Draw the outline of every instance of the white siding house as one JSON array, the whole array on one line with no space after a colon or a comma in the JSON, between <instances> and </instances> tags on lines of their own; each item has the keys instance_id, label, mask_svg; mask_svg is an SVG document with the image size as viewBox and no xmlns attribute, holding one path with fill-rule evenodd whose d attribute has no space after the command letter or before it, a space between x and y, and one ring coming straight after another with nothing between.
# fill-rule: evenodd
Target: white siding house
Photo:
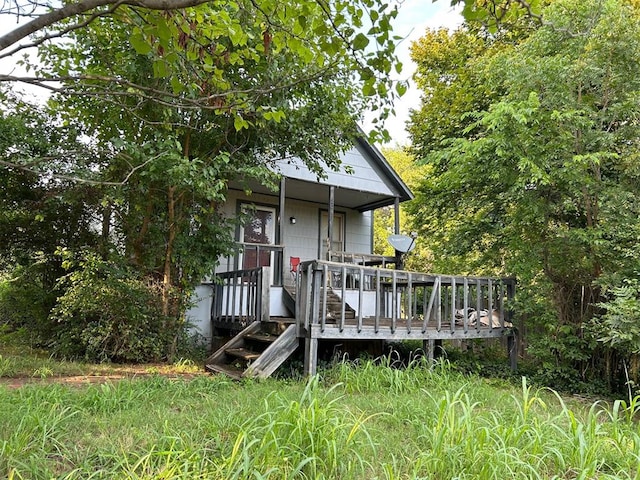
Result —
<instances>
[{"instance_id":1,"label":"white siding house","mask_svg":"<svg viewBox=\"0 0 640 480\"><path fill-rule=\"evenodd\" d=\"M327 259L327 251L373 254L373 210L384 206L395 205L397 215L399 203L413 198L412 194L381 154L363 138L359 138L352 149L342 155L343 168L339 171L326 171L326 178L319 179L297 159L276 162L277 172L281 174L280 191L273 192L262 186L256 186L248 197L242 189L231 186L224 209L227 215L234 216L246 205L255 207L254 222L236 233L236 239L243 248L243 253L235 257L221 258L216 274L267 265L271 266L269 315L276 317L290 316L281 295L282 287L294 283L290 268L292 258L301 261ZM188 311L188 319L206 338L212 335L210 315L212 287L204 282L196 291L196 306ZM331 214L334 222L328 222Z\"/></svg>"}]
</instances>

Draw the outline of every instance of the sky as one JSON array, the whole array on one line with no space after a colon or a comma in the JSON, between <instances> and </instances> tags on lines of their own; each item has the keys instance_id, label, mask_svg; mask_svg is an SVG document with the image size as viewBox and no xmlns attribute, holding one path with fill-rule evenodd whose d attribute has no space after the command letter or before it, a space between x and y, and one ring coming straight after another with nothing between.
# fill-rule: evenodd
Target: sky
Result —
<instances>
[{"instance_id":1,"label":"sky","mask_svg":"<svg viewBox=\"0 0 640 480\"><path fill-rule=\"evenodd\" d=\"M400 0L399 13L394 26L394 33L405 38L398 46L397 51L399 59L403 64L403 70L399 78L409 81L409 89L394 105L396 116L390 118L384 123L391 136L391 141L387 146L405 145L409 143L408 135L405 130L405 123L409 117L409 110L418 107L420 103L420 93L410 80L416 68L410 58L410 49L411 43L421 38L427 29L447 28L454 29L462 23L462 18L458 11L453 9L448 0L440 0L434 3L429 0ZM365 117L363 128L367 130L372 127Z\"/></svg>"},{"instance_id":2,"label":"sky","mask_svg":"<svg viewBox=\"0 0 640 480\"><path fill-rule=\"evenodd\" d=\"M399 4L399 13L394 24L394 34L405 38L400 43L397 50L398 56L404 67L402 73L398 78L410 81L409 88L403 97L395 103L396 116L389 118L384 125L391 134L391 140L387 146L405 145L409 143L408 135L405 130L405 123L409 117L409 109L418 107L420 103L420 94L410 80L415 70L415 66L411 60L409 51L411 43L421 37L428 28L435 28L444 27L452 29L459 25L462 21L460 14L452 9L449 0L439 0L434 3L430 0L396 0ZM0 62L0 73L7 73L12 72L17 74L24 73L20 68L15 69L15 59L6 59ZM0 16L0 32L4 33L16 27L15 19L10 16ZM369 119L365 117L362 127L367 131L371 129L372 125ZM29 93L37 95L42 93L34 88L22 88Z\"/></svg>"}]
</instances>

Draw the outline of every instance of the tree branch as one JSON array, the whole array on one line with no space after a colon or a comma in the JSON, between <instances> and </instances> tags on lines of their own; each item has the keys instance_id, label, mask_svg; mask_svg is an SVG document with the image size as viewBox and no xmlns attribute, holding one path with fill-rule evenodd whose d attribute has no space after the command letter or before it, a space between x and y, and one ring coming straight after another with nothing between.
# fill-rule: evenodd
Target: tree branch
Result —
<instances>
[{"instance_id":1,"label":"tree branch","mask_svg":"<svg viewBox=\"0 0 640 480\"><path fill-rule=\"evenodd\" d=\"M68 33L87 26L96 18L106 16L112 14L121 4L116 4L105 10L94 12L86 19L80 23L76 23L54 33L48 33L30 43L21 44L10 50L0 53L0 59L9 57L22 50L38 46L49 40L62 37Z\"/></svg>"},{"instance_id":2,"label":"tree branch","mask_svg":"<svg viewBox=\"0 0 640 480\"><path fill-rule=\"evenodd\" d=\"M315 71L310 72L298 78L282 78L280 82L268 85L243 89L231 89L223 92L193 97L176 94L169 90L142 85L122 78L112 76L84 75L61 77L35 77L4 75L0 75L0 84L4 82L20 82L40 87L55 93L69 96L73 95L92 96L96 98L117 97L132 97L150 101L167 107L174 108L202 110L232 110L242 103L226 103L228 99L236 97L243 97L243 101L248 96L256 98L292 88L297 85L319 79L337 65L333 63ZM111 89L111 85L119 85L126 88L119 90ZM222 106L217 100L225 102ZM90 84L85 82L96 82Z\"/></svg>"},{"instance_id":3,"label":"tree branch","mask_svg":"<svg viewBox=\"0 0 640 480\"><path fill-rule=\"evenodd\" d=\"M47 172L54 178L92 185L113 186L122 186L126 184L132 176L139 170L143 168L150 163L160 158L162 154L159 154L150 158L141 164L131 168L131 169L125 176L122 181L117 182L94 180L71 175L62 174L53 172ZM2 160L0 160L0 166L11 169L14 169L23 171L41 176L43 172L37 169L32 168L28 165ZM31 165L39 163L43 160L38 160Z\"/></svg>"},{"instance_id":4,"label":"tree branch","mask_svg":"<svg viewBox=\"0 0 640 480\"><path fill-rule=\"evenodd\" d=\"M41 15L27 23L4 35L0 36L0 51L12 46L26 37L54 24L58 22L90 11L94 9L106 6L111 6L113 11L123 5L146 8L152 10L166 11L192 7L206 3L209 0L82 0L84 1L74 2Z\"/></svg>"}]
</instances>

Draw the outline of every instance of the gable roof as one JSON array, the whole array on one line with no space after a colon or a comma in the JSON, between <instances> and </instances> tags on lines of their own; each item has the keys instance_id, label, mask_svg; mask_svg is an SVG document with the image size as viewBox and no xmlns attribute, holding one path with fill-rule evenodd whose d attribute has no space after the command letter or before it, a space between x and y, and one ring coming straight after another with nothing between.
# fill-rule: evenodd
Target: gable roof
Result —
<instances>
[{"instance_id":1,"label":"gable roof","mask_svg":"<svg viewBox=\"0 0 640 480\"><path fill-rule=\"evenodd\" d=\"M286 186L286 197L314 201L328 199L327 187L335 185L335 205L350 208L360 211L366 211L394 204L397 198L401 202L413 199L413 194L377 148L371 145L362 134L356 140L353 148L341 155L342 167L340 171L326 170L326 178L319 179L298 159L281 160L276 162L276 170L288 179ZM344 166L352 169L354 173L346 173Z\"/></svg>"}]
</instances>

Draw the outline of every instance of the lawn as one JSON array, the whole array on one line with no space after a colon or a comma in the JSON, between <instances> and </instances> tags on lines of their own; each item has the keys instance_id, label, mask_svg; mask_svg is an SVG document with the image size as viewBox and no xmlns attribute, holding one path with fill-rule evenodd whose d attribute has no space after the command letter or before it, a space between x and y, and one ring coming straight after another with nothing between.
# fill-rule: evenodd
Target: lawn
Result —
<instances>
[{"instance_id":1,"label":"lawn","mask_svg":"<svg viewBox=\"0 0 640 480\"><path fill-rule=\"evenodd\" d=\"M443 362L431 368L420 360L403 370L365 360L355 364L338 364L309 380L277 380L233 382L222 376L197 376L193 378L169 378L161 373L92 385L30 384L14 390L0 385L0 474L15 479L91 479L114 478L147 479L381 479L640 478L640 431L634 417L639 406L634 401L592 404L563 398L546 389L534 390L523 381L521 386L460 374Z\"/></svg>"}]
</instances>

